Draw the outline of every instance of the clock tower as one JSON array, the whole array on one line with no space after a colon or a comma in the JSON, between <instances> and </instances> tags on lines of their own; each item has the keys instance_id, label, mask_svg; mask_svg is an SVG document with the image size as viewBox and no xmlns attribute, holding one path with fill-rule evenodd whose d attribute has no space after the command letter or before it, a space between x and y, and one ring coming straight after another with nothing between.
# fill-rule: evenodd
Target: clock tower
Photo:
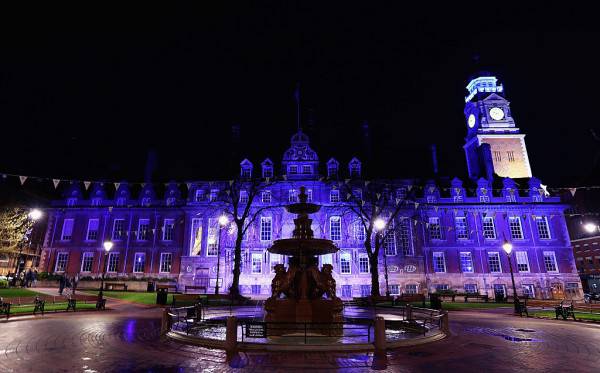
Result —
<instances>
[{"instance_id":1,"label":"clock tower","mask_svg":"<svg viewBox=\"0 0 600 373\"><path fill-rule=\"evenodd\" d=\"M493 165L493 172L502 177L519 178L532 177L524 136L516 126L510 110L510 103L504 96L504 86L498 83L498 79L490 74L483 74L469 81L467 86L468 94L465 98L465 105L464 112L468 131L464 148L466 154L469 176L474 179L491 175L489 168Z\"/></svg>"}]
</instances>

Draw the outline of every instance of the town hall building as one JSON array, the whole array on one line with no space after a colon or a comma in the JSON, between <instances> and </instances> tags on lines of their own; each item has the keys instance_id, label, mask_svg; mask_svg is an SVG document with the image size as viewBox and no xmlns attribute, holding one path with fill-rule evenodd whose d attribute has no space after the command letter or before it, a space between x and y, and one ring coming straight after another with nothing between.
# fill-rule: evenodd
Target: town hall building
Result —
<instances>
[{"instance_id":1,"label":"town hall building","mask_svg":"<svg viewBox=\"0 0 600 373\"><path fill-rule=\"evenodd\" d=\"M465 292L512 295L508 260L512 261L518 294L538 298L581 297L581 285L575 264L564 215L566 207L557 196L550 196L538 178L533 177L523 134L517 128L502 86L494 76L484 75L472 79L467 86L468 93L464 110L467 129L465 149L469 179L459 180L401 178L386 181L388 197L402 202L400 212L387 224L388 230L379 261L380 289L391 294L429 293L447 289ZM65 189L63 198L54 202L48 210L48 223L40 271L98 278L105 269L108 277L124 279L169 279L182 290L191 285L214 293L216 284L225 293L232 282L235 229L233 225L220 226L218 220L223 211L219 201L230 180L209 180L166 185L160 194L152 183L142 185L95 183L87 190L75 183ZM370 263L364 248L365 232L357 217L344 208L362 193L361 186L370 183L362 177L364 165L356 157L345 162L335 159L321 160L311 147L309 137L300 130L292 136L290 146L281 159L269 158L254 163L246 158L240 162L239 178L264 180L261 189L250 202L247 190L239 191L239 204L250 204L252 219L242 242L242 261L240 288L242 294L268 296L275 264L287 264L287 258L267 252L274 240L292 237L294 215L285 212L284 205L297 202L300 187L306 188L309 200L323 206L319 212L311 216L315 237L333 240L340 251L320 257L320 264L332 264L339 297L369 296L371 288ZM510 259L502 249L504 241L510 241L514 248ZM113 247L106 257L103 248L104 241L112 241ZM343 185L352 184L351 193L345 193ZM383 274L388 269L387 285Z\"/></svg>"}]
</instances>

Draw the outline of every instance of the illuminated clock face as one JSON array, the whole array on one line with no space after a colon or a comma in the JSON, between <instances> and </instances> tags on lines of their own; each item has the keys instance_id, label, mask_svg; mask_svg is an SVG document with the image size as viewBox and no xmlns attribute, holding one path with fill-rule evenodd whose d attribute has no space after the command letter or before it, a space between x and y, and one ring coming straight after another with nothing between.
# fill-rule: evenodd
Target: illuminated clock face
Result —
<instances>
[{"instance_id":1,"label":"illuminated clock face","mask_svg":"<svg viewBox=\"0 0 600 373\"><path fill-rule=\"evenodd\" d=\"M504 117L504 112L501 108L497 107L493 107L495 108L491 108L489 112L490 115L493 120L502 120Z\"/></svg>"},{"instance_id":2,"label":"illuminated clock face","mask_svg":"<svg viewBox=\"0 0 600 373\"><path fill-rule=\"evenodd\" d=\"M469 127L472 128L475 126L476 120L475 116L474 114L470 114L467 121Z\"/></svg>"}]
</instances>

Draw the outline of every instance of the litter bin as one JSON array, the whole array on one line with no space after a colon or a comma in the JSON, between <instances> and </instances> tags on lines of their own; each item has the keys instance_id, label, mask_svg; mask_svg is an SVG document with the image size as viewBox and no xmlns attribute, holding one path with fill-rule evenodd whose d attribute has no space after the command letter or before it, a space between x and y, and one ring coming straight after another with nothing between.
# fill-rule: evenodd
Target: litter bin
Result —
<instances>
[{"instance_id":1,"label":"litter bin","mask_svg":"<svg viewBox=\"0 0 600 373\"><path fill-rule=\"evenodd\" d=\"M153 281L149 281L147 284L147 292L154 292L155 290L155 286Z\"/></svg>"},{"instance_id":2,"label":"litter bin","mask_svg":"<svg viewBox=\"0 0 600 373\"><path fill-rule=\"evenodd\" d=\"M169 289L163 288L159 288L157 292L156 304L162 305L166 305L167 304L168 290Z\"/></svg>"},{"instance_id":3,"label":"litter bin","mask_svg":"<svg viewBox=\"0 0 600 373\"><path fill-rule=\"evenodd\" d=\"M441 310L442 308L442 301L438 294L433 293L429 295L430 301L430 306L432 309Z\"/></svg>"}]
</instances>

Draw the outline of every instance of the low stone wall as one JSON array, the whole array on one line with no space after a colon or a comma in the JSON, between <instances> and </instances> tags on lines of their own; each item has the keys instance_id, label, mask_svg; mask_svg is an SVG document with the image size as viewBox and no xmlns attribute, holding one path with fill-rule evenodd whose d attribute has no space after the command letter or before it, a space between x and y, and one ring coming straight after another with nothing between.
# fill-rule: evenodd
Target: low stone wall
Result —
<instances>
[{"instance_id":1,"label":"low stone wall","mask_svg":"<svg viewBox=\"0 0 600 373\"><path fill-rule=\"evenodd\" d=\"M128 291L136 291L143 292L147 291L148 281L124 281L107 279L104 283L124 283L127 285ZM86 290L95 290L100 288L101 280L84 280L78 282L77 289ZM36 287L41 287L58 288L59 286L58 281L52 281L45 280L41 281L37 281ZM162 282L155 282L155 286L159 284L172 284L174 283Z\"/></svg>"}]
</instances>

